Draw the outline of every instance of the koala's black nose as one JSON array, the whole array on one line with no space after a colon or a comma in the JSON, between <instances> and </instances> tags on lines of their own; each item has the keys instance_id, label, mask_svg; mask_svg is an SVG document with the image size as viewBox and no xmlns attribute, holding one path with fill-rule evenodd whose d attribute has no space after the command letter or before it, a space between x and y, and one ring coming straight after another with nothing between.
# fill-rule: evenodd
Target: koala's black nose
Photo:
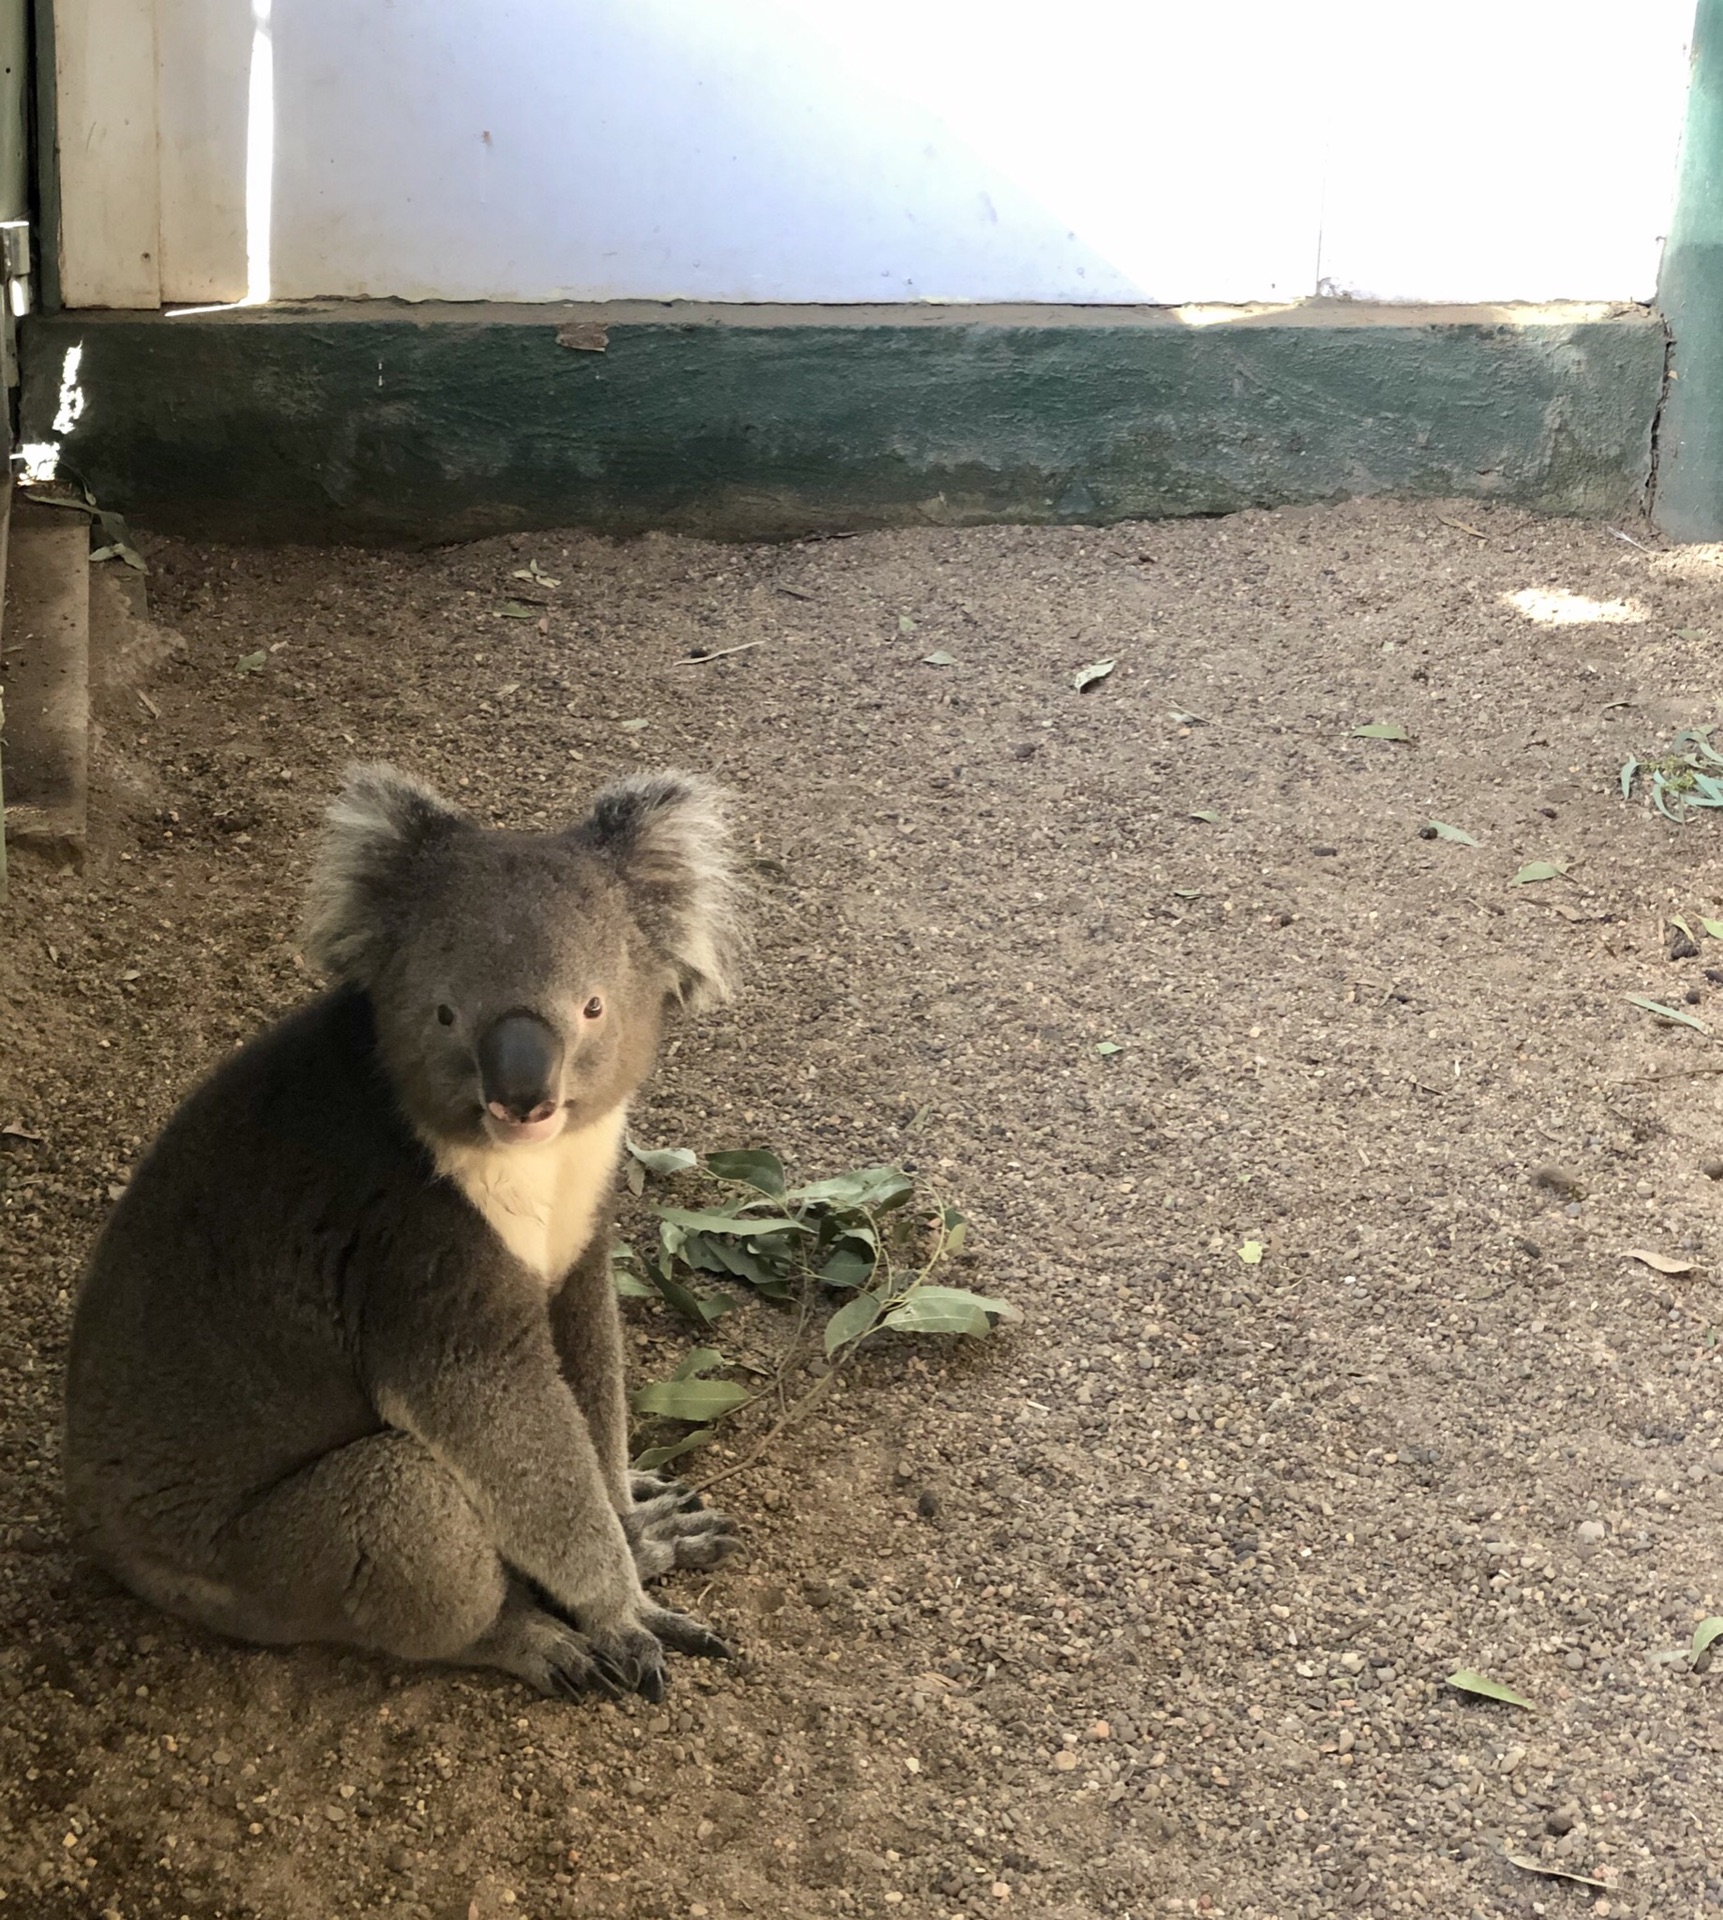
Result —
<instances>
[{"instance_id":1,"label":"koala's black nose","mask_svg":"<svg viewBox=\"0 0 1723 1920\"><path fill-rule=\"evenodd\" d=\"M562 1045L556 1033L536 1015L518 1011L504 1015L492 1023L479 1038L476 1049L485 1106L500 1119L519 1122L547 1119L556 1109Z\"/></svg>"}]
</instances>

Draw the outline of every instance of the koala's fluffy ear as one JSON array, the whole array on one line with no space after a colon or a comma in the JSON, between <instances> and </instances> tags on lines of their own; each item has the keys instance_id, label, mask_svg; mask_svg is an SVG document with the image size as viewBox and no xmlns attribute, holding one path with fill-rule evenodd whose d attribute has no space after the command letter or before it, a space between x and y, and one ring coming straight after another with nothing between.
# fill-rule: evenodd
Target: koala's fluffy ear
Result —
<instances>
[{"instance_id":1,"label":"koala's fluffy ear","mask_svg":"<svg viewBox=\"0 0 1723 1920\"><path fill-rule=\"evenodd\" d=\"M571 831L576 839L600 852L613 866L629 892L640 927L671 968L681 1005L694 1012L722 1003L734 991L737 966L744 946L740 896L721 790L693 775L669 771L623 779L600 792L587 819Z\"/></svg>"},{"instance_id":2,"label":"koala's fluffy ear","mask_svg":"<svg viewBox=\"0 0 1723 1920\"><path fill-rule=\"evenodd\" d=\"M469 816L447 804L428 786L386 764L356 764L347 768L343 788L325 815L326 827L312 871L305 922L307 954L329 976L364 986L375 978L386 955L400 904L409 894L417 860L469 823Z\"/></svg>"}]
</instances>

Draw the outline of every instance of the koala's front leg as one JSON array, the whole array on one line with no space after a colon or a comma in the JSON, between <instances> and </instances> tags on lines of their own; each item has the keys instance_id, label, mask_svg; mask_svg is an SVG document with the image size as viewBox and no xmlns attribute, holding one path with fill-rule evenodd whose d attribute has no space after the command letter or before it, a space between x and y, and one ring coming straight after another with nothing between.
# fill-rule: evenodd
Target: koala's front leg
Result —
<instances>
[{"instance_id":1,"label":"koala's front leg","mask_svg":"<svg viewBox=\"0 0 1723 1920\"><path fill-rule=\"evenodd\" d=\"M600 1233L573 1267L549 1302L551 1324L564 1379L585 1417L611 1503L619 1516L627 1516L633 1505L628 1464L628 1413L626 1396L624 1337L611 1269L608 1233Z\"/></svg>"},{"instance_id":2,"label":"koala's front leg","mask_svg":"<svg viewBox=\"0 0 1723 1920\"><path fill-rule=\"evenodd\" d=\"M733 1525L676 1482L630 1472L628 1465L624 1343L606 1236L601 1236L576 1264L551 1302L551 1322L565 1379L586 1417L610 1496L623 1522L641 1579L653 1579L678 1568L713 1568L728 1556L737 1545Z\"/></svg>"},{"instance_id":3,"label":"koala's front leg","mask_svg":"<svg viewBox=\"0 0 1723 1920\"><path fill-rule=\"evenodd\" d=\"M368 1311L364 1344L375 1402L384 1420L419 1439L454 1473L491 1528L504 1561L533 1582L588 1640L595 1662L618 1683L657 1700L665 1688L661 1642L683 1651L723 1655L723 1644L696 1622L654 1605L646 1595L588 1423L561 1374L542 1301L495 1266L468 1273L455 1253L433 1258L423 1287L392 1289Z\"/></svg>"}]
</instances>

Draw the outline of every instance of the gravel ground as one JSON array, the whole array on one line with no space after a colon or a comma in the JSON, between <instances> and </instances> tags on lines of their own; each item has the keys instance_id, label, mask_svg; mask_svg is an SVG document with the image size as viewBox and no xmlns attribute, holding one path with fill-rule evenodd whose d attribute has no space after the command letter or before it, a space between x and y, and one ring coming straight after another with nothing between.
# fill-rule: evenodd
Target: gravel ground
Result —
<instances>
[{"instance_id":1,"label":"gravel ground","mask_svg":"<svg viewBox=\"0 0 1723 1920\"><path fill-rule=\"evenodd\" d=\"M153 546L152 617L106 645L94 845L82 876L16 875L0 970L0 1916L338 1916L935 1916L1700 1915L1723 1906L1723 1677L1668 1657L1722 1601L1719 1382L1723 1054L1629 1004L1640 993L1723 1028L1717 824L1674 830L1618 794L1624 757L1716 714L1723 555L1650 553L1598 527L1484 509L1366 505L1104 530L930 530L761 548L540 536L414 556ZM617 770L675 762L716 772L738 791L757 863L760 947L748 996L672 1045L635 1128L650 1144L775 1145L807 1177L878 1158L911 1162L974 1219L965 1283L1011 1297L1027 1318L986 1344L885 1343L754 1464L750 1429L699 1456L747 1533L746 1559L677 1596L736 1643L731 1666L679 1663L665 1705L558 1707L493 1678L404 1670L328 1651L234 1649L154 1615L67 1556L57 1520L56 1400L77 1266L136 1152L211 1059L311 990L293 934L309 831L347 756L389 756L504 820L552 819ZM1628 603L1626 622L1540 625L1503 600L1524 588ZM661 1375L686 1341L656 1308L629 1309L640 1374ZM730 1352L781 1356L786 1322L762 1305L724 1323ZM1464 1665L1518 1688L1536 1712L1467 1699L1443 1683ZM1510 884L1534 860L1570 862L1566 878ZM1607 1883L1590 1888L1511 1865L1506 1854ZM1071 676L1104 657L1116 670L1079 695ZM1481 844L1420 838L1440 818ZM1409 744L1353 735L1398 721Z\"/></svg>"}]
</instances>

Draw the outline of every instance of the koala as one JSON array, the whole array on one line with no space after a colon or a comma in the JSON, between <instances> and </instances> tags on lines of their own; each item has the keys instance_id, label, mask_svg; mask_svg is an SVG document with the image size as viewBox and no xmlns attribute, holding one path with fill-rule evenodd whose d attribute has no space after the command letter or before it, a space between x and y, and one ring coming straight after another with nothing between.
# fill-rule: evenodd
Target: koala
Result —
<instances>
[{"instance_id":1,"label":"koala","mask_svg":"<svg viewBox=\"0 0 1723 1920\"><path fill-rule=\"evenodd\" d=\"M379 765L352 768L329 820L311 883L307 948L334 985L226 1060L180 1107L133 1177L95 1246L80 1288L70 1346L63 1455L72 1541L140 1597L228 1636L257 1643L336 1642L405 1660L496 1667L561 1698L595 1689L663 1697L666 1649L721 1657L726 1649L703 1625L650 1599L643 1583L674 1568L716 1566L736 1543L731 1525L674 1483L629 1472L622 1331L609 1270L608 1212L630 1098L650 1071L667 1011L708 1007L730 994L741 940L737 889L717 794L692 776L664 772L608 786L580 822L540 834L489 830L404 773Z\"/></svg>"}]
</instances>

